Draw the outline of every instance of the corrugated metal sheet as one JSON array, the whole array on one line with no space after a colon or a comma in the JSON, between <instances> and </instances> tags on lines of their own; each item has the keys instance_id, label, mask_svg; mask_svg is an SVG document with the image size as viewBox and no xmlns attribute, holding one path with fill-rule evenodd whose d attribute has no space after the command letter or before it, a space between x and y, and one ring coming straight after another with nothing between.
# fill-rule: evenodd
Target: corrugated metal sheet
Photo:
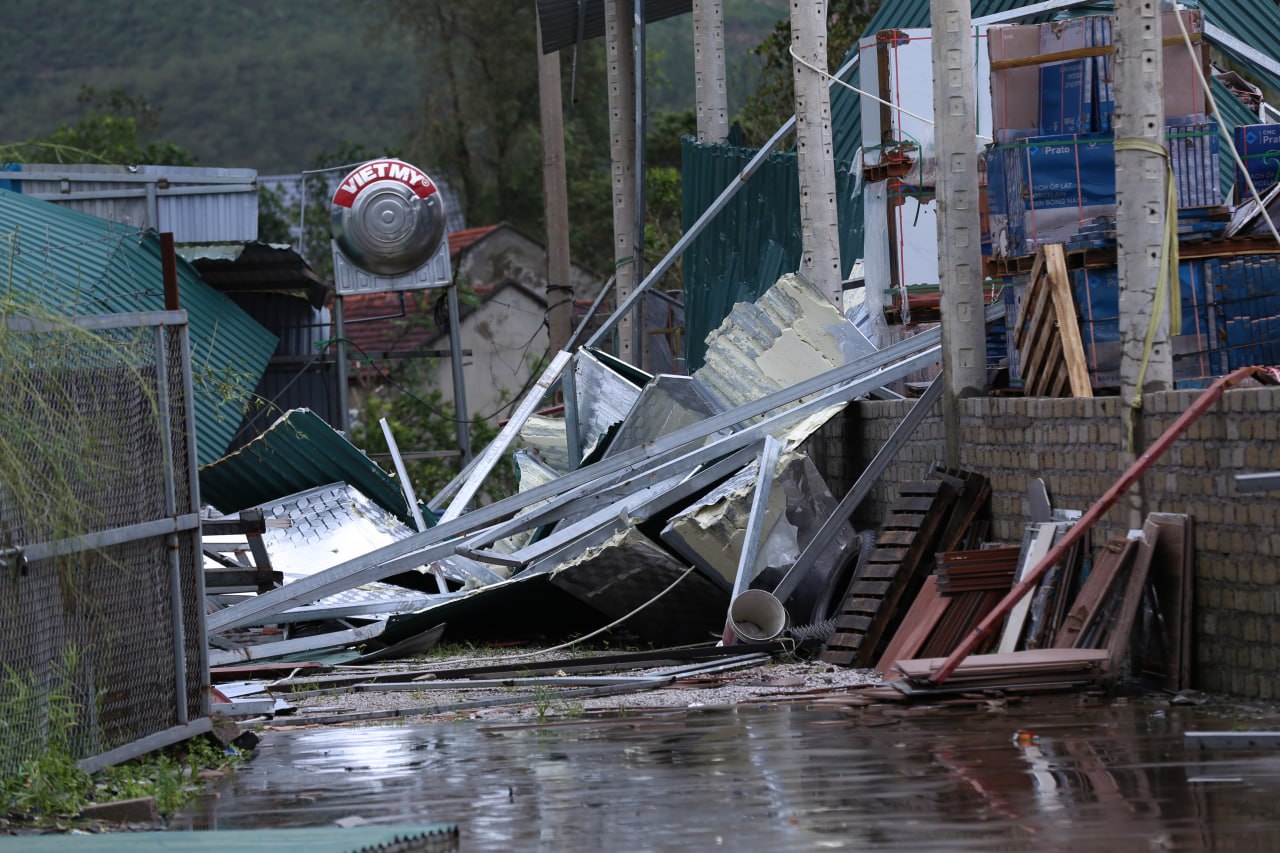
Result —
<instances>
[{"instance_id":1,"label":"corrugated metal sheet","mask_svg":"<svg viewBox=\"0 0 1280 853\"><path fill-rule=\"evenodd\" d=\"M336 482L346 482L404 521L410 521L407 503L397 483L383 470L313 412L298 408L278 419L270 429L239 450L200 469L201 497L226 514L259 505L302 491Z\"/></svg>"},{"instance_id":2,"label":"corrugated metal sheet","mask_svg":"<svg viewBox=\"0 0 1280 853\"><path fill-rule=\"evenodd\" d=\"M784 274L797 270L802 249L799 206L798 165L795 152L774 152L726 207L696 239L683 257L687 367L691 372L703 364L706 334L715 329L738 301L754 301ZM682 187L684 226L685 230L736 177L756 151L725 145L700 143L688 136L682 142ZM838 217L841 224L842 267L846 274L862 252L862 196L857 190L857 180L845 164L837 164Z\"/></svg>"},{"instance_id":3,"label":"corrugated metal sheet","mask_svg":"<svg viewBox=\"0 0 1280 853\"><path fill-rule=\"evenodd\" d=\"M537 12L541 26L543 52L549 53L573 46L577 41L580 2L586 3L583 12L584 40L604 36L605 29L603 0L537 0ZM645 22L651 23L690 12L692 7L692 0L645 0Z\"/></svg>"},{"instance_id":4,"label":"corrugated metal sheet","mask_svg":"<svg viewBox=\"0 0 1280 853\"><path fill-rule=\"evenodd\" d=\"M22 164L14 175L25 176L21 181L9 176L23 194L34 195L91 215L132 226L174 232L176 242L187 243L257 240L258 199L256 170L152 165L130 166L90 164ZM156 222L151 222L146 195L148 184L156 188Z\"/></svg>"},{"instance_id":5,"label":"corrugated metal sheet","mask_svg":"<svg viewBox=\"0 0 1280 853\"><path fill-rule=\"evenodd\" d=\"M1 283L18 299L38 304L45 310L68 315L92 315L160 310L164 307L160 247L157 235L0 189L0 276L13 278ZM203 464L222 456L241 421L241 409L258 382L275 347L277 340L225 296L204 283L186 260L177 259L181 305L189 315L199 460Z\"/></svg>"}]
</instances>

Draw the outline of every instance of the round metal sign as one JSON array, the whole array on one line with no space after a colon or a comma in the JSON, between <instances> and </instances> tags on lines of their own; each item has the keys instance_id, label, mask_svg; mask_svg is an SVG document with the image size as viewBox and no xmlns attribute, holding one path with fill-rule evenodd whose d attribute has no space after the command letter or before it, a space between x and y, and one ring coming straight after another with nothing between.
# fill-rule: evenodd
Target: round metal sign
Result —
<instances>
[{"instance_id":1,"label":"round metal sign","mask_svg":"<svg viewBox=\"0 0 1280 853\"><path fill-rule=\"evenodd\" d=\"M434 255L445 235L445 213L441 196L436 186L426 174L410 164L392 158L369 161L343 178L331 202L331 233L340 250L357 267L379 275L400 275L418 268Z\"/></svg>"}]
</instances>

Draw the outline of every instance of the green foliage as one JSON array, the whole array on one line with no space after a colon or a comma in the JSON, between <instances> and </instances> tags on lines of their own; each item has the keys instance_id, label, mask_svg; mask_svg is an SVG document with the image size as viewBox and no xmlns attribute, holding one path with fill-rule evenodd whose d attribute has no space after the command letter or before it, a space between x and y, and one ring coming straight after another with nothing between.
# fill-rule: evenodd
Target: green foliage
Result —
<instances>
[{"instance_id":1,"label":"green foliage","mask_svg":"<svg viewBox=\"0 0 1280 853\"><path fill-rule=\"evenodd\" d=\"M74 124L61 124L47 135L23 142L0 144L0 160L19 162L49 161L63 163L95 162L132 165L142 164L193 165L195 159L187 152L169 141L143 141L156 131L160 113L144 97L131 95L119 89L104 93L90 86L83 86L77 99L80 117Z\"/></svg>"},{"instance_id":2,"label":"green foliage","mask_svg":"<svg viewBox=\"0 0 1280 853\"><path fill-rule=\"evenodd\" d=\"M223 748L210 737L198 737L135 760L107 768L95 776L92 797L97 803L152 796L156 798L157 810L163 815L173 814L188 803L200 791L199 775L201 771L229 768L243 760L243 754L233 747Z\"/></svg>"},{"instance_id":3,"label":"green foliage","mask_svg":"<svg viewBox=\"0 0 1280 853\"><path fill-rule=\"evenodd\" d=\"M258 208L258 238L261 242L276 244L291 244L293 240L289 213L285 208L281 193L267 186L260 186Z\"/></svg>"},{"instance_id":4,"label":"green foliage","mask_svg":"<svg viewBox=\"0 0 1280 853\"><path fill-rule=\"evenodd\" d=\"M371 16L386 15L385 25L413 35L422 82L421 122L409 147L416 160L448 177L462 195L469 222L483 224L507 221L535 234L541 218L541 151L537 89L534 3L513 4L502 0L472 0L466 3L442 3L437 0L397 0L392 4L367 2L363 7Z\"/></svg>"},{"instance_id":5,"label":"green foliage","mask_svg":"<svg viewBox=\"0 0 1280 853\"><path fill-rule=\"evenodd\" d=\"M457 450L456 417L452 401L446 400L440 390L425 385L428 365L420 360L402 362L391 374L389 384L381 384L368 398L358 423L352 425L352 442L370 452L385 451L387 445L379 420L386 417L400 452L443 450ZM460 456L406 460L406 468L416 494L424 502L441 490L460 471ZM482 494L494 499L514 494L516 490L515 471L499 466L487 477ZM470 425L471 446L477 452L496 436L498 428L487 420L473 419Z\"/></svg>"},{"instance_id":6,"label":"green foliage","mask_svg":"<svg viewBox=\"0 0 1280 853\"><path fill-rule=\"evenodd\" d=\"M88 800L90 777L77 767L73 753L84 745L82 721L92 716L79 697L77 680L83 676L75 646L65 646L47 681L28 671L17 671L6 665L0 687L0 813L7 815L56 817L76 814Z\"/></svg>"},{"instance_id":7,"label":"green foliage","mask_svg":"<svg viewBox=\"0 0 1280 853\"><path fill-rule=\"evenodd\" d=\"M404 71L413 66L415 49L406 34L395 28L377 28L353 1L320 3L303 0L189 0L183 3L141 0L125 4L83 0L60 0L56 16L29 0L0 0L0 19L23 37L7 39L0 57L0 79L5 80L5 95L0 101L0 126L6 139L44 138L76 114L78 93L86 79L102 90L121 90L146 98L159 112L154 134L179 146L202 165L257 168L262 173L295 173L322 153L350 140L375 148L401 142L411 130L423 83Z\"/></svg>"}]
</instances>

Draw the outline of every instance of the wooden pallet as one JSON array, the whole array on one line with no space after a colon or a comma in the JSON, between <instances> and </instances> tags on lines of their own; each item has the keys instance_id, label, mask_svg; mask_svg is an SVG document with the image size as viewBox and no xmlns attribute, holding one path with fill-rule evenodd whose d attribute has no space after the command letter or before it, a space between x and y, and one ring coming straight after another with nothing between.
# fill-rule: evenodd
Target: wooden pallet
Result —
<instances>
[{"instance_id":1,"label":"wooden pallet","mask_svg":"<svg viewBox=\"0 0 1280 853\"><path fill-rule=\"evenodd\" d=\"M1038 250L1031 272L1016 338L1026 396L1049 397L1093 397L1092 388L1070 287L1063 248L1060 244L1045 244Z\"/></svg>"},{"instance_id":2,"label":"wooden pallet","mask_svg":"<svg viewBox=\"0 0 1280 853\"><path fill-rule=\"evenodd\" d=\"M909 482L900 487L898 499L892 504L877 540L877 548L870 554L864 569L851 584L836 620L836 633L829 638L820 655L821 660L838 665L870 667L880 641L902 598L919 572L928 565L938 540L947 524L957 497L957 491L948 478Z\"/></svg>"}]
</instances>

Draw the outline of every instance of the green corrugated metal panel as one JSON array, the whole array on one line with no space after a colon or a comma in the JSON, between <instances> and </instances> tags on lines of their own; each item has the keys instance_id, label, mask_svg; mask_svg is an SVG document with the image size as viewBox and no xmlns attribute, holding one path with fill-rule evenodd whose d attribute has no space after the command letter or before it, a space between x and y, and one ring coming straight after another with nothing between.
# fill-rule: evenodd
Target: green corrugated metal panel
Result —
<instances>
[{"instance_id":1,"label":"green corrugated metal panel","mask_svg":"<svg viewBox=\"0 0 1280 853\"><path fill-rule=\"evenodd\" d=\"M375 825L371 823L355 828L346 829L335 827L257 829L244 830L131 832L65 835L28 835L0 840L0 851L31 853L145 853L152 851L187 851L191 853L222 853L229 850L238 853L372 853L395 850L433 851L456 850L458 827L451 823Z\"/></svg>"},{"instance_id":2,"label":"green corrugated metal panel","mask_svg":"<svg viewBox=\"0 0 1280 853\"><path fill-rule=\"evenodd\" d=\"M703 364L706 335L719 325L737 301L753 301L784 274L798 269L802 247L800 224L797 157L794 152L774 152L689 248L683 257L687 366L690 372ZM736 177L756 151L728 145L699 143L689 136L682 141L682 207L686 231ZM854 176L837 164L838 215L841 226L842 268L847 272L862 252L862 199Z\"/></svg>"},{"instance_id":3,"label":"green corrugated metal panel","mask_svg":"<svg viewBox=\"0 0 1280 853\"><path fill-rule=\"evenodd\" d=\"M269 502L299 492L337 482L345 482L406 522L412 524L407 503L399 486L387 473L314 413L306 409L294 409L282 416L266 431L238 450L199 470L202 499L227 514Z\"/></svg>"},{"instance_id":4,"label":"green corrugated metal panel","mask_svg":"<svg viewBox=\"0 0 1280 853\"><path fill-rule=\"evenodd\" d=\"M39 304L46 310L68 315L94 315L164 310L160 243L156 235L0 188L0 281L7 296ZM193 373L197 443L200 464L223 455L242 419L242 409L262 375L277 343L275 338L224 295L207 285L184 259L177 261L181 305L188 311Z\"/></svg>"},{"instance_id":5,"label":"green corrugated metal panel","mask_svg":"<svg viewBox=\"0 0 1280 853\"><path fill-rule=\"evenodd\" d=\"M1241 125L1255 124L1259 122L1259 118L1240 102L1223 83L1215 79L1212 84L1212 93L1224 123L1229 130L1228 136L1235 136L1229 132ZM1230 202L1235 181L1236 169L1234 160L1226 146L1230 144L1225 139L1220 139L1220 183L1224 201Z\"/></svg>"}]
</instances>

